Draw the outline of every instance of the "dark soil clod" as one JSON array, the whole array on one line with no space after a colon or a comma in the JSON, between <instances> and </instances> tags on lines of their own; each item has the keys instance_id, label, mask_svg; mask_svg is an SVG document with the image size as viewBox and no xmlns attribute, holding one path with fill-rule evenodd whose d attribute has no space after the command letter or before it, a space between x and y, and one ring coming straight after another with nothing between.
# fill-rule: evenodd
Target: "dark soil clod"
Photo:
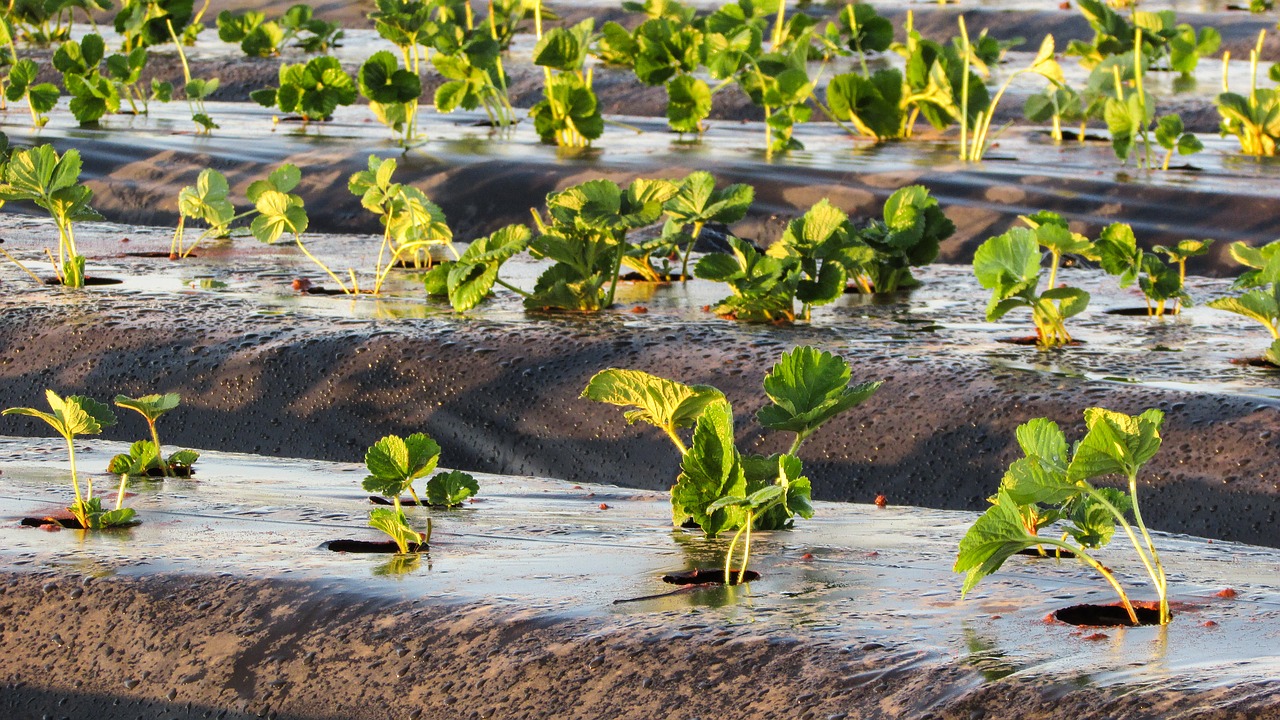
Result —
<instances>
[{"instance_id":1,"label":"dark soil clod","mask_svg":"<svg viewBox=\"0 0 1280 720\"><path fill-rule=\"evenodd\" d=\"M334 552L340 552L362 554L395 554L399 552L399 548L395 542L389 541L334 540L324 543L322 547ZM428 548L427 543L409 543L409 549L410 553L425 552Z\"/></svg>"},{"instance_id":2,"label":"dark soil clod","mask_svg":"<svg viewBox=\"0 0 1280 720\"><path fill-rule=\"evenodd\" d=\"M726 585L723 568L716 569L699 569L668 574L662 577L663 582L678 585L715 584ZM757 580L761 576L757 571L746 570L742 582L751 582ZM738 584L739 571L731 569L731 577L734 582L729 584Z\"/></svg>"},{"instance_id":3,"label":"dark soil clod","mask_svg":"<svg viewBox=\"0 0 1280 720\"><path fill-rule=\"evenodd\" d=\"M1055 620L1067 624L1084 627L1128 627L1133 626L1123 606L1119 604L1105 605L1082 604L1056 610L1052 615ZM1135 603L1134 607L1140 626L1153 626L1159 624L1159 612L1155 603Z\"/></svg>"}]
</instances>

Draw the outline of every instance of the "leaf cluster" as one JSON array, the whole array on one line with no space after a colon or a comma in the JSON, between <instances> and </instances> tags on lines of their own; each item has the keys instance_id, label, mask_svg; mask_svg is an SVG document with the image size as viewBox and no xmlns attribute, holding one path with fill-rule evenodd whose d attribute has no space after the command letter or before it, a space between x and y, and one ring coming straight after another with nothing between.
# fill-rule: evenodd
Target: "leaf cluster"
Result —
<instances>
[{"instance_id":1,"label":"leaf cluster","mask_svg":"<svg viewBox=\"0 0 1280 720\"><path fill-rule=\"evenodd\" d=\"M1039 292L1041 269L1040 247L1048 248L1054 256L1050 277L1055 278L1057 265L1062 254L1076 254L1088 251L1091 246L1087 238L1071 232L1060 218L1045 218L1034 228L1014 228L1001 235L988 239L975 251L974 272L982 287L993 291L986 312L987 321L995 321L1016 308L1030 308L1037 331L1037 344L1048 349L1070 343L1071 338L1065 327L1065 320L1084 311L1090 299L1090 294L1078 288L1062 287L1053 282L1043 292Z\"/></svg>"},{"instance_id":2,"label":"leaf cluster","mask_svg":"<svg viewBox=\"0 0 1280 720\"><path fill-rule=\"evenodd\" d=\"M298 64L282 64L279 73L279 87L262 89L252 92L251 98L265 107L278 107L282 112L299 114L306 122L329 120L338 106L347 106L354 103L357 92L355 82L343 69L338 59L328 56L320 56Z\"/></svg>"},{"instance_id":3,"label":"leaf cluster","mask_svg":"<svg viewBox=\"0 0 1280 720\"><path fill-rule=\"evenodd\" d=\"M1010 465L990 506L961 539L954 571L966 573L962 596L974 588L982 579L998 570L1007 559L1022 549L1045 546L1069 549L1095 567L1101 567L1089 557L1089 551L1108 545L1118 526L1128 530L1131 516L1136 516L1136 496L1121 489L1094 486L1091 481L1108 476L1119 476L1130 481L1130 489L1142 466L1154 456L1161 446L1160 428L1164 413L1152 408L1135 417L1095 407L1085 411L1086 435L1072 447L1057 424L1045 418L1036 418L1018 427L1016 435L1024 456ZM1060 541L1040 534L1041 530L1057 524L1061 531Z\"/></svg>"},{"instance_id":4,"label":"leaf cluster","mask_svg":"<svg viewBox=\"0 0 1280 720\"><path fill-rule=\"evenodd\" d=\"M627 423L645 422L662 429L682 453L681 472L672 491L673 520L677 526L692 518L709 535L741 527L750 515L758 529L779 529L791 526L794 516L812 517L811 482L802 476L802 465L796 454L805 440L830 419L864 401L880 387L880 381L850 387L851 371L844 359L810 347L799 347L785 353L764 379L764 389L771 402L757 413L757 421L766 428L794 433L795 438L787 454L764 456L740 453L735 446L732 406L719 390L707 385L687 385L636 370L606 369L592 377L581 397L626 408ZM686 446L678 431L693 426L691 443Z\"/></svg>"},{"instance_id":5,"label":"leaf cluster","mask_svg":"<svg viewBox=\"0 0 1280 720\"><path fill-rule=\"evenodd\" d=\"M391 434L381 439L368 449L364 460L369 474L362 482L363 489L397 501L405 491L418 498L412 483L436 470L441 451L439 445L425 433L414 433L405 439ZM471 475L456 470L438 473L428 480L426 491L428 503L434 506L448 507L460 504L480 491L478 484Z\"/></svg>"}]
</instances>

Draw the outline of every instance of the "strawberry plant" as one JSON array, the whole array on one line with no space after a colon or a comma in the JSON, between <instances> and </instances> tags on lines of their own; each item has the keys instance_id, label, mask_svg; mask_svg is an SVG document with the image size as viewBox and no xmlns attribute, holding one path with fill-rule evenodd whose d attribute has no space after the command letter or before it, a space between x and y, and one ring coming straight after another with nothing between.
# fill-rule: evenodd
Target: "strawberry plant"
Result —
<instances>
[{"instance_id":1,"label":"strawberry plant","mask_svg":"<svg viewBox=\"0 0 1280 720\"><path fill-rule=\"evenodd\" d=\"M709 172L695 171L682 180L674 195L665 201L663 208L668 219L662 235L669 238L675 236L683 241L684 247L681 256L681 268L682 280L687 280L689 260L695 243L707 223L729 224L740 221L747 214L754 197L754 188L745 184L734 184L719 190L715 189L715 179ZM683 233L684 227L691 227L688 234Z\"/></svg>"},{"instance_id":2,"label":"strawberry plant","mask_svg":"<svg viewBox=\"0 0 1280 720\"><path fill-rule=\"evenodd\" d=\"M1264 353L1264 358L1273 365L1280 366L1280 252L1276 252L1280 242L1274 242L1260 249L1232 246L1232 252L1238 258L1242 257L1250 263L1262 265L1261 269L1257 269L1238 280L1236 285L1251 288L1237 296L1216 299L1207 303L1208 307L1235 313L1261 323L1271 335L1273 342Z\"/></svg>"},{"instance_id":3,"label":"strawberry plant","mask_svg":"<svg viewBox=\"0 0 1280 720\"><path fill-rule=\"evenodd\" d=\"M710 113L712 91L705 81L693 75L701 65L706 41L704 32L693 24L693 9L683 7L679 10L661 10L672 15L649 18L631 33L615 22L605 23L598 44L597 55L610 64L629 67L644 85L665 87L668 95L667 116L670 129L680 133L701 133L704 129L703 122Z\"/></svg>"},{"instance_id":4,"label":"strawberry plant","mask_svg":"<svg viewBox=\"0 0 1280 720\"><path fill-rule=\"evenodd\" d=\"M529 245L534 258L550 258L556 263L540 275L525 305L528 309L597 312L612 305L620 271L628 246L626 235L629 231L654 223L661 217L664 203L677 193L676 185L668 181L636 179L625 190L609 180L594 180L548 195L546 222L535 212L534 217L539 233Z\"/></svg>"},{"instance_id":5,"label":"strawberry plant","mask_svg":"<svg viewBox=\"0 0 1280 720\"><path fill-rule=\"evenodd\" d=\"M31 201L51 214L59 235L58 260L55 270L63 286L74 288L84 287L85 257L79 254L75 239L73 223L81 221L100 220L101 216L89 206L93 191L78 182L82 161L77 150L71 149L60 157L52 145L41 145L29 150L15 149L3 169L3 179L0 183L0 200L10 201L23 200Z\"/></svg>"},{"instance_id":6,"label":"strawberry plant","mask_svg":"<svg viewBox=\"0 0 1280 720\"><path fill-rule=\"evenodd\" d=\"M279 55L279 49L286 35L278 22L266 20L264 13L252 10L237 14L225 9L216 18L219 39L224 42L240 44L242 52L251 57L269 57Z\"/></svg>"},{"instance_id":7,"label":"strawberry plant","mask_svg":"<svg viewBox=\"0 0 1280 720\"><path fill-rule=\"evenodd\" d=\"M828 115L835 121L853 125L852 132L879 140L910 137L917 118L921 116L938 130L944 129L964 116L967 124L976 122L978 113L987 109L989 104L986 87L978 76L971 72L955 47L923 38L915 28L909 13L905 43L895 43L891 48L905 60L905 70L883 69L870 76L848 73L833 77L827 88Z\"/></svg>"},{"instance_id":8,"label":"strawberry plant","mask_svg":"<svg viewBox=\"0 0 1280 720\"><path fill-rule=\"evenodd\" d=\"M114 29L124 38L123 51L128 52L138 47L160 45L173 41L180 50L183 43L181 38L193 38L197 30L191 29L199 26L199 17L205 12L195 13L193 0L124 0L121 8L114 18Z\"/></svg>"},{"instance_id":9,"label":"strawberry plant","mask_svg":"<svg viewBox=\"0 0 1280 720\"><path fill-rule=\"evenodd\" d=\"M119 110L120 100L118 88L110 79L102 74L100 65L105 53L105 45L100 35L88 34L79 42L72 40L65 41L53 55L53 66L62 73L64 85L71 96L70 109L81 126L96 124L101 117L108 113L114 113Z\"/></svg>"},{"instance_id":10,"label":"strawberry plant","mask_svg":"<svg viewBox=\"0 0 1280 720\"><path fill-rule=\"evenodd\" d=\"M960 123L960 159L975 162L981 161L984 155L991 145L990 127L996 108L1007 90L1018 76L1025 74L1038 75L1048 81L1053 88L1064 84L1063 70L1054 58L1054 40L1052 35L1046 35L1036 55L1030 65L1008 74L1005 81L992 99L981 98L986 108L978 111L973 126L972 138L968 137L969 123L970 67L975 60L980 61L970 41L963 16L959 21L961 35L961 54L964 55L959 119Z\"/></svg>"},{"instance_id":11,"label":"strawberry plant","mask_svg":"<svg viewBox=\"0 0 1280 720\"><path fill-rule=\"evenodd\" d=\"M412 494L414 505L424 505L413 487L413 482L434 470L439 460L440 446L424 433L415 433L406 438L390 435L383 438L370 447L365 456L366 466L370 474L363 480L362 487L368 492L378 493L392 501L392 508L376 508L370 511L369 526L383 531L396 543L401 553L415 552L429 544L431 532L431 519L427 517L427 533L421 534L411 528L403 511L400 496L405 492ZM427 482L426 492L430 505L446 507L458 505L478 492L478 485L471 475L457 471L438 473Z\"/></svg>"},{"instance_id":12,"label":"strawberry plant","mask_svg":"<svg viewBox=\"0 0 1280 720\"><path fill-rule=\"evenodd\" d=\"M349 180L348 187L351 193L361 197L362 206L378 215L384 227L383 241L379 250L373 293L377 294L390 271L396 264L410 259L420 263L422 258L430 259L429 248L434 245L444 245L458 258L452 244L452 233L447 225L443 211L415 187L390 182L397 165L395 159L381 159L371 155L368 160L368 170L353 174Z\"/></svg>"},{"instance_id":13,"label":"strawberry plant","mask_svg":"<svg viewBox=\"0 0 1280 720\"><path fill-rule=\"evenodd\" d=\"M99 529L123 525L131 522L135 514L134 510L123 507L124 483L127 478L122 478L115 509L104 510L100 498L94 498L92 476L88 479L83 492L78 478L75 457L74 439L78 436L100 434L103 428L115 425L116 419L111 410L105 405L85 396L60 397L53 390L47 390L45 396L52 412L47 413L33 408L8 408L0 414L28 416L40 419L52 427L63 437L67 444L75 502L67 509L83 529Z\"/></svg>"},{"instance_id":14,"label":"strawberry plant","mask_svg":"<svg viewBox=\"0 0 1280 720\"><path fill-rule=\"evenodd\" d=\"M338 25L315 18L313 8L305 4L297 4L289 8L279 20L266 20L265 14L257 11L248 11L238 14L225 10L216 17L219 39L225 42L239 43L243 52L250 57L264 57L279 56L280 48L290 41L307 53L322 53L338 46L345 34Z\"/></svg>"},{"instance_id":15,"label":"strawberry plant","mask_svg":"<svg viewBox=\"0 0 1280 720\"><path fill-rule=\"evenodd\" d=\"M135 411L143 417L148 426L151 438L133 443L128 453L115 456L109 463L108 472L118 475L137 476L190 477L193 473L193 465L200 455L193 450L179 450L165 459L155 425L159 417L178 406L181 397L175 392L163 395L154 394L135 398L119 395L114 398L114 404L118 407Z\"/></svg>"},{"instance_id":16,"label":"strawberry plant","mask_svg":"<svg viewBox=\"0 0 1280 720\"><path fill-rule=\"evenodd\" d=\"M1247 97L1229 91L1224 75L1223 92L1219 94L1216 101L1221 120L1221 134L1237 136L1244 154L1256 156L1274 156L1280 136L1280 89L1258 87L1258 65L1266 31L1261 31L1255 48L1250 52L1251 88Z\"/></svg>"},{"instance_id":17,"label":"strawberry plant","mask_svg":"<svg viewBox=\"0 0 1280 720\"><path fill-rule=\"evenodd\" d=\"M0 16L0 41L7 49L6 64L11 65L9 72L0 85L4 85L4 99L10 102L26 100L32 119L33 127L39 128L44 126L48 120L46 114L55 107L60 96L59 88L51 83L35 83L40 68L33 60L19 58L15 40L16 31L9 16Z\"/></svg>"},{"instance_id":18,"label":"strawberry plant","mask_svg":"<svg viewBox=\"0 0 1280 720\"><path fill-rule=\"evenodd\" d=\"M1184 303L1190 305L1190 298L1184 287L1186 255L1182 255L1177 249L1157 248L1173 259L1182 258L1176 269L1163 262L1155 252L1147 252L1138 247L1132 228L1128 224L1114 223L1105 228L1094 244L1093 252L1108 273L1119 276L1121 289L1130 286L1136 280L1146 302L1148 315L1163 316L1167 311L1176 314ZM1196 241L1183 241L1186 245L1179 244L1188 253L1193 252ZM1174 301L1171 311L1167 306L1170 300ZM1208 249L1206 244L1201 250Z\"/></svg>"},{"instance_id":19,"label":"strawberry plant","mask_svg":"<svg viewBox=\"0 0 1280 720\"><path fill-rule=\"evenodd\" d=\"M749 322L763 322L787 324L795 321L794 303L801 276L802 269L798 258L793 256L773 257L760 252L750 243L735 237L729 237L732 254L716 253L703 256L695 266L694 275L699 278L728 284L733 294L717 303L712 309L717 315Z\"/></svg>"},{"instance_id":20,"label":"strawberry plant","mask_svg":"<svg viewBox=\"0 0 1280 720\"><path fill-rule=\"evenodd\" d=\"M112 9L111 3L105 0L10 0L3 12L16 35L27 42L37 45L44 46L70 39L74 24L74 10L80 8L91 22L93 12Z\"/></svg>"},{"instance_id":21,"label":"strawberry plant","mask_svg":"<svg viewBox=\"0 0 1280 720\"><path fill-rule=\"evenodd\" d=\"M870 261L865 261L857 268L850 266L850 278L857 280L855 287L864 292L888 293L917 286L919 282L911 275L911 268L930 264L937 258L941 243L955 232L955 225L943 213L936 200L924 186L914 185L901 188L890 195L884 204L881 219L872 219L857 233L859 238L873 252Z\"/></svg>"},{"instance_id":22,"label":"strawberry plant","mask_svg":"<svg viewBox=\"0 0 1280 720\"><path fill-rule=\"evenodd\" d=\"M1088 253L1092 245L1087 238L1071 232L1063 219L1050 213L1040 213L1027 219L1033 224L1033 228L1014 228L1001 235L988 239L975 252L974 273L982 286L993 291L986 312L987 321L998 320L1012 310L1021 307L1029 308L1037 331L1036 342L1042 350L1072 343L1072 339L1064 324L1066 319L1080 313L1086 308L1090 298L1088 293L1077 288L1059 287L1056 280L1062 254ZM1040 250L1042 246L1050 251L1051 261L1048 283L1044 292L1037 292L1041 275L1041 261Z\"/></svg>"},{"instance_id":23,"label":"strawberry plant","mask_svg":"<svg viewBox=\"0 0 1280 720\"><path fill-rule=\"evenodd\" d=\"M1109 543L1118 527L1131 542L1159 597L1159 624L1167 624L1170 619L1166 574L1138 504L1138 474L1161 447L1160 429L1164 413L1152 408L1135 417L1095 407L1084 411L1087 433L1072 449L1057 424L1040 417L1018 427L1016 436L1025 456L1011 464L991 505L961 539L954 571L966 573L962 596L974 588L983 578L997 571L1008 558L1022 549L1047 547L1068 550L1086 565L1099 572L1117 593L1133 625L1139 621L1130 599L1113 572L1090 554ZM1125 480L1126 489L1096 486L1090 481L1114 475ZM1061 522L1060 538L1040 534L1040 530L1051 527Z\"/></svg>"},{"instance_id":24,"label":"strawberry plant","mask_svg":"<svg viewBox=\"0 0 1280 720\"><path fill-rule=\"evenodd\" d=\"M436 91L434 99L437 112L447 113L459 108L466 110L484 109L493 127L509 127L517 121L507 93L507 78L502 63L502 47L493 25L472 27L469 12L467 26L456 23L439 23L431 44L437 51L431 62L446 80Z\"/></svg>"},{"instance_id":25,"label":"strawberry plant","mask_svg":"<svg viewBox=\"0 0 1280 720\"><path fill-rule=\"evenodd\" d=\"M789 264L798 263L800 274L795 283L795 297L803 303L802 317L808 321L811 306L827 304L833 302L844 294L851 270L856 273L862 266L872 261L874 252L860 240L850 225L847 216L824 199L808 210L803 216L788 223L781 239L768 248L766 255ZM792 300L789 296L784 304L790 306Z\"/></svg>"},{"instance_id":26,"label":"strawberry plant","mask_svg":"<svg viewBox=\"0 0 1280 720\"><path fill-rule=\"evenodd\" d=\"M526 298L530 294L501 280L498 275L502 264L530 246L531 233L527 227L522 225L509 225L487 236L472 241L456 261L444 261L430 271L424 279L424 285L428 294L434 296L446 296L455 312L464 312L475 307L489 295L494 285L500 285Z\"/></svg>"},{"instance_id":27,"label":"strawberry plant","mask_svg":"<svg viewBox=\"0 0 1280 720\"><path fill-rule=\"evenodd\" d=\"M401 68L397 59L390 51L378 51L363 63L358 74L358 85L361 94L369 100L371 110L379 121L395 132L401 133L400 144L407 149L417 140L416 121L419 100L422 93L421 79L415 70Z\"/></svg>"},{"instance_id":28,"label":"strawberry plant","mask_svg":"<svg viewBox=\"0 0 1280 720\"><path fill-rule=\"evenodd\" d=\"M192 76L182 43L171 19L165 18L166 26L173 41L183 69L184 91L193 120L198 125L200 133L209 133L219 127L206 112L204 101L220 87L219 78L196 78ZM187 2L187 7L190 8L190 0L178 0Z\"/></svg>"},{"instance_id":29,"label":"strawberry plant","mask_svg":"<svg viewBox=\"0 0 1280 720\"><path fill-rule=\"evenodd\" d=\"M269 174L268 178L251 183L246 193L248 200L254 204L257 214L250 226L251 233L260 241L267 244L274 244L287 233L291 235L297 247L314 263L326 272L345 294L358 292L354 270L350 270L352 284L350 288L326 265L312 254L302 240L302 235L307 229L309 221L302 197L291 192L301 180L301 173L297 167L291 164L284 164Z\"/></svg>"},{"instance_id":30,"label":"strawberry plant","mask_svg":"<svg viewBox=\"0 0 1280 720\"><path fill-rule=\"evenodd\" d=\"M264 107L278 107L283 113L297 113L306 122L329 120L338 106L347 106L354 103L357 92L354 81L342 68L338 59L328 56L321 56L299 64L282 64L279 73L279 87L262 89L252 92L251 98Z\"/></svg>"},{"instance_id":31,"label":"strawberry plant","mask_svg":"<svg viewBox=\"0 0 1280 720\"><path fill-rule=\"evenodd\" d=\"M592 85L592 73L585 65L587 51L591 44L595 19L589 18L570 28L555 28L543 34L538 22L538 42L534 49L533 63L544 68L544 99L532 107L529 112L542 142L563 147L586 147L603 133L604 123Z\"/></svg>"},{"instance_id":32,"label":"strawberry plant","mask_svg":"<svg viewBox=\"0 0 1280 720\"><path fill-rule=\"evenodd\" d=\"M765 456L741 454L734 445L733 410L721 391L707 385L686 385L639 371L610 368L594 375L581 397L624 407L628 423L643 421L661 429L682 454L681 472L671 493L673 523L678 527L692 519L709 537L730 529L737 531L726 557L725 583L731 582L730 565L739 537L746 537L739 578L743 577L749 557L751 529L772 530L790 528L795 515L812 517L811 485L797 456L802 444L826 422L870 397L882 383L875 381L850 387L851 369L843 359L811 347L799 347L785 353L764 378L764 389L771 402L756 414L757 421L766 428L795 433L787 453ZM692 440L687 445L678 431L693 426Z\"/></svg>"},{"instance_id":33,"label":"strawberry plant","mask_svg":"<svg viewBox=\"0 0 1280 720\"><path fill-rule=\"evenodd\" d=\"M129 102L131 110L137 115L139 102L144 114L149 111L149 101L169 102L172 98L173 88L172 83L152 79L147 89L140 87L141 75L146 66L149 54L145 47L139 47L125 54L116 53L107 57L105 66L109 80L115 87L119 97Z\"/></svg>"},{"instance_id":34,"label":"strawberry plant","mask_svg":"<svg viewBox=\"0 0 1280 720\"><path fill-rule=\"evenodd\" d=\"M230 223L248 213L237 215L234 207L228 199L229 186L223 174L211 168L200 171L195 185L183 187L178 196L179 219L171 245L170 255L185 258L205 239L211 237L226 237L230 232ZM184 243L187 219L206 223L207 227L189 246Z\"/></svg>"}]
</instances>

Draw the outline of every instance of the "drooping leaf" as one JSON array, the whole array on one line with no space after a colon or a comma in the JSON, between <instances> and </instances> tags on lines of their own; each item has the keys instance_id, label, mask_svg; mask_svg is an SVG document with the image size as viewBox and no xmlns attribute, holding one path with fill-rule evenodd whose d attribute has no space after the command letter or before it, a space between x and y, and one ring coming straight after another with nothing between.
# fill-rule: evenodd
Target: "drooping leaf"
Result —
<instances>
[{"instance_id":1,"label":"drooping leaf","mask_svg":"<svg viewBox=\"0 0 1280 720\"><path fill-rule=\"evenodd\" d=\"M1017 504L1006 491L1000 490L995 501L975 522L960 541L958 555L952 571L967 573L961 592L962 597L975 587L982 579L998 570L1006 560L1020 550L1041 543L1040 539L1025 529Z\"/></svg>"},{"instance_id":2,"label":"drooping leaf","mask_svg":"<svg viewBox=\"0 0 1280 720\"><path fill-rule=\"evenodd\" d=\"M629 424L641 421L647 422L659 428L672 430L693 425L709 404L724 399L723 394L714 387L703 385L686 385L640 371L611 368L597 373L588 383L581 396L595 401L637 409L627 411L625 416Z\"/></svg>"},{"instance_id":3,"label":"drooping leaf","mask_svg":"<svg viewBox=\"0 0 1280 720\"><path fill-rule=\"evenodd\" d=\"M162 415L178 406L181 400L179 393L169 393L164 395L154 394L142 396L138 398L132 398L122 395L118 395L113 399L116 406L136 411L149 421L153 423Z\"/></svg>"},{"instance_id":4,"label":"drooping leaf","mask_svg":"<svg viewBox=\"0 0 1280 720\"><path fill-rule=\"evenodd\" d=\"M387 534L396 544L401 554L407 553L423 539L422 535L410 527L403 512L397 508L375 508L369 512L369 526Z\"/></svg>"},{"instance_id":5,"label":"drooping leaf","mask_svg":"<svg viewBox=\"0 0 1280 720\"><path fill-rule=\"evenodd\" d=\"M1068 469L1068 477L1073 480L1084 480L1112 474L1127 476L1133 475L1159 450L1161 443L1159 428L1163 421L1163 412L1157 409L1150 409L1135 417L1099 408L1089 408L1084 412L1088 431L1077 447Z\"/></svg>"}]
</instances>

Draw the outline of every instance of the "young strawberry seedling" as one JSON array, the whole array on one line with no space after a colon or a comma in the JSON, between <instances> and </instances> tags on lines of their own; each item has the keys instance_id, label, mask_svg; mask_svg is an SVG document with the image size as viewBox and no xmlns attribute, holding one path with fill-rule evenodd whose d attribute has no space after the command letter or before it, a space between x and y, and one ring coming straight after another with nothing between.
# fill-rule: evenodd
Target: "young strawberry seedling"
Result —
<instances>
[{"instance_id":1,"label":"young strawberry seedling","mask_svg":"<svg viewBox=\"0 0 1280 720\"><path fill-rule=\"evenodd\" d=\"M178 406L181 398L176 392L163 395L153 394L134 399L120 394L114 398L115 406L138 412L147 423L152 440L144 440L133 443L128 454L117 455L110 461L108 472L119 475L133 476L190 477L193 473L193 464L200 457L197 452L190 450L181 450L164 459L156 425L158 417Z\"/></svg>"},{"instance_id":2,"label":"young strawberry seedling","mask_svg":"<svg viewBox=\"0 0 1280 720\"><path fill-rule=\"evenodd\" d=\"M366 467L370 474L363 479L362 486L366 491L377 493L392 501L392 508L376 508L370 511L369 525L386 533L395 543L401 553L415 552L429 545L432 526L431 519L427 517L427 532L419 533L410 526L404 513L400 497L405 492L411 493L414 505L425 506L413 486L414 481L429 474L439 464L440 446L424 433L415 433L406 438L390 435L381 439L368 449L365 458ZM471 475L458 471L438 473L428 481L426 492L429 505L447 507L460 504L478 492L478 484Z\"/></svg>"},{"instance_id":3,"label":"young strawberry seedling","mask_svg":"<svg viewBox=\"0 0 1280 720\"><path fill-rule=\"evenodd\" d=\"M1137 479L1142 466L1153 457L1163 443L1159 433L1164 413L1152 408L1135 417L1095 407L1085 411L1086 436L1071 450L1059 425L1041 417L1019 426L1016 437L1026 456L1011 464L991 505L962 538L954 570L966 573L962 597L1021 549L1050 547L1067 550L1103 576L1119 596L1131 624L1140 624L1134 606L1113 572L1091 556L1091 552L1108 544L1118 526L1130 540L1159 597L1159 624L1167 624L1170 618L1165 571L1138 505ZM1126 480L1127 490L1094 486L1090 481L1107 476L1117 476ZM1038 534L1040 530L1062 522L1060 538Z\"/></svg>"},{"instance_id":4,"label":"young strawberry seedling","mask_svg":"<svg viewBox=\"0 0 1280 720\"><path fill-rule=\"evenodd\" d=\"M764 390L772 402L760 410L756 417L761 426L796 434L787 453L767 456L741 454L734 445L733 410L721 391L706 385L690 386L634 370L607 369L592 377L581 397L629 408L625 415L628 422L645 421L663 430L682 454L681 472L671 493L673 523L679 527L692 519L709 537L730 529L737 530L726 559L725 583L732 582L728 567L739 538L746 536L739 579L743 578L749 557L751 530L789 529L796 514L806 518L813 516L810 479L802 476L803 466L797 455L802 444L828 420L866 400L881 386L879 380L850 387L851 370L844 359L811 347L799 347L785 353L764 379ZM686 445L678 430L694 426L691 444Z\"/></svg>"},{"instance_id":5,"label":"young strawberry seedling","mask_svg":"<svg viewBox=\"0 0 1280 720\"><path fill-rule=\"evenodd\" d=\"M10 408L3 411L2 415L20 415L38 418L51 426L65 439L68 448L72 485L76 501L67 509L83 529L99 529L128 524L133 520L135 513L134 509L122 507L126 477L122 477L115 509L104 511L100 498L93 497L93 485L91 476L87 481L83 492L78 478L75 457L74 437L81 435L97 435L105 428L116 424L116 419L109 407L90 398L79 396L60 397L53 390L46 390L46 397L52 412L48 413L32 408Z\"/></svg>"}]
</instances>

